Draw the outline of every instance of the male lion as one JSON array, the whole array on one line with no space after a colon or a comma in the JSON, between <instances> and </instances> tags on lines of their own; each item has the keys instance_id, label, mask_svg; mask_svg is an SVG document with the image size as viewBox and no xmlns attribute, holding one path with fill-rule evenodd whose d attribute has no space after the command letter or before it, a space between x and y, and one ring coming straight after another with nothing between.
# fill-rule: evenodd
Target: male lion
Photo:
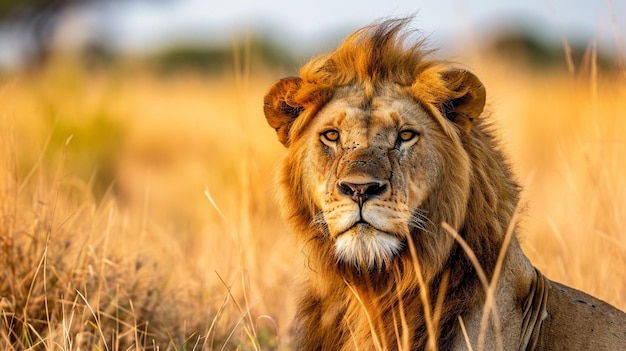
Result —
<instances>
[{"instance_id":1,"label":"male lion","mask_svg":"<svg viewBox=\"0 0 626 351\"><path fill-rule=\"evenodd\" d=\"M480 117L485 103L486 89L474 74L442 62L427 59L421 43L407 44L410 31L404 30L411 19L395 19L368 26L350 35L336 51L313 59L301 69L301 77L284 78L273 85L263 102L266 119L287 149L278 180L284 215L303 242L309 271L297 316L297 350L395 350L450 349L557 350L626 350L626 314L589 295L546 279L527 259L514 236L507 235L516 210L520 189L492 134L489 122Z\"/></svg>"}]
</instances>

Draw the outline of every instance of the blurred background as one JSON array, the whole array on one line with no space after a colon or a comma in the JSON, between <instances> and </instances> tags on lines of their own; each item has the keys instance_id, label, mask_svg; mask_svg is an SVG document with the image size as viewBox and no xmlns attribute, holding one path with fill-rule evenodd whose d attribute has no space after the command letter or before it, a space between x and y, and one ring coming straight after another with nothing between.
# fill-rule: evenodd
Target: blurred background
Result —
<instances>
[{"instance_id":1,"label":"blurred background","mask_svg":"<svg viewBox=\"0 0 626 351\"><path fill-rule=\"evenodd\" d=\"M299 244L281 220L273 188L274 172L284 150L262 116L262 97L274 81L297 72L310 57L334 49L347 34L382 17L415 16L412 24L435 50L433 57L451 60L476 72L487 87L488 107L485 116L492 119L524 191L519 235L525 252L543 273L626 309L626 46L626 1L555 0L506 2L493 0L387 1L330 1L74 0L8 0L0 2L0 270L0 349L16 350L43 345L43 349L253 349L290 349L295 289L305 266Z\"/></svg>"},{"instance_id":2,"label":"blurred background","mask_svg":"<svg viewBox=\"0 0 626 351\"><path fill-rule=\"evenodd\" d=\"M603 55L616 55L623 44L623 15L626 10L624 1L549 0L506 3L494 0L469 1L451 0L432 2L408 1L322 1L303 3L284 1L259 2L255 1L149 0L36 0L14 1L6 0L0 6L0 66L4 70L23 68L43 63L52 54L62 52L81 56L86 63L109 65L128 58L148 60L164 69L187 65L205 71L221 71L230 61L233 41L246 37L254 43L260 61L271 66L290 66L297 60L333 46L348 33L381 17L415 15L414 25L429 36L434 46L451 50L466 45L485 45L487 50L503 51L526 50L533 56L533 64L556 64L563 60L563 41L569 41L576 59L592 42L600 48Z\"/></svg>"}]
</instances>

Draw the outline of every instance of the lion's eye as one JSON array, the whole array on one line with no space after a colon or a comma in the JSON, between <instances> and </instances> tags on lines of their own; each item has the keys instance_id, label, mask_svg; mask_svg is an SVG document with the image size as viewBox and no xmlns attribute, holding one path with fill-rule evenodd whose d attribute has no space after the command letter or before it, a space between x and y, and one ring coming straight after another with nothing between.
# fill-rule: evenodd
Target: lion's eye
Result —
<instances>
[{"instance_id":1,"label":"lion's eye","mask_svg":"<svg viewBox=\"0 0 626 351\"><path fill-rule=\"evenodd\" d=\"M329 130L322 133L321 134L326 140L332 142L336 142L339 138L339 131L335 130Z\"/></svg>"},{"instance_id":2,"label":"lion's eye","mask_svg":"<svg viewBox=\"0 0 626 351\"><path fill-rule=\"evenodd\" d=\"M414 131L410 130L403 130L399 132L398 137L400 141L405 142L412 140L418 136L418 133Z\"/></svg>"}]
</instances>

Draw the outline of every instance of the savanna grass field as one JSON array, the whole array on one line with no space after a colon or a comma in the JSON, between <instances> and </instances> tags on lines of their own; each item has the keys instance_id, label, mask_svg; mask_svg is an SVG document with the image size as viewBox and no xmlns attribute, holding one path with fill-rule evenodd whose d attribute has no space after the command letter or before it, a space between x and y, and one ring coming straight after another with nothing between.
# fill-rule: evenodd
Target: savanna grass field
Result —
<instances>
[{"instance_id":1,"label":"savanna grass field","mask_svg":"<svg viewBox=\"0 0 626 351\"><path fill-rule=\"evenodd\" d=\"M263 95L274 81L298 70L250 68L250 54L234 45L231 64L216 74L158 74L133 64L102 68L86 66L73 57L57 56L39 69L0 75L0 350L289 350L293 333L291 324L299 278L306 265L298 243L280 218L280 204L275 200L273 177L284 149L264 119L262 108ZM548 277L593 294L623 310L626 306L626 70L623 65L608 71L599 68L595 46L590 45L583 60L570 60L565 42L560 66L546 70L536 70L473 50L457 60L474 71L487 87L488 105L485 117L494 120L501 142L524 189L519 235L526 255Z\"/></svg>"}]
</instances>

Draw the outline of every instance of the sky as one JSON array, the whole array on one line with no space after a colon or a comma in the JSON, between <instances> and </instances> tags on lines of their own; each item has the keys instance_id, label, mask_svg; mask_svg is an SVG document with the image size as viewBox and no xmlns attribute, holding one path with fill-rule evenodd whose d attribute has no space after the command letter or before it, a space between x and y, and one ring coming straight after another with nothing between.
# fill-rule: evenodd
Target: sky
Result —
<instances>
[{"instance_id":1,"label":"sky","mask_svg":"<svg viewBox=\"0 0 626 351\"><path fill-rule=\"evenodd\" d=\"M445 40L479 30L494 22L505 22L523 18L538 26L538 30L559 37L566 32L568 36L605 41L613 40L614 26L623 33L626 16L626 0L526 0L522 1L502 0L344 0L289 1L285 0L180 0L153 5L137 2L132 5L126 5L122 11L113 10L109 21L118 22L114 29L123 36L113 35L119 40L118 44L129 49L149 47L164 37L191 37L204 35L218 39L229 40L240 31L264 30L285 38L287 42L303 46L324 36L337 31L350 32L381 17L415 15L414 27L422 30L438 40Z\"/></svg>"},{"instance_id":2,"label":"sky","mask_svg":"<svg viewBox=\"0 0 626 351\"><path fill-rule=\"evenodd\" d=\"M470 39L487 35L498 25L516 23L521 20L545 37L560 41L564 37L570 40L594 41L614 51L616 47L626 47L626 0L410 0L332 0L300 1L276 0L123 0L107 2L92 2L86 7L81 7L67 13L55 38L57 45L62 48L72 48L94 39L104 41L114 49L125 53L148 52L157 49L172 41L214 41L231 42L245 33L271 35L274 40L288 49L309 53L324 49L323 44L333 46L345 35L379 18L416 15L412 25L427 35L434 46L439 47L452 43L461 43ZM27 38L18 30L8 30L0 25L0 66L13 65L23 59L21 52L28 51Z\"/></svg>"}]
</instances>

